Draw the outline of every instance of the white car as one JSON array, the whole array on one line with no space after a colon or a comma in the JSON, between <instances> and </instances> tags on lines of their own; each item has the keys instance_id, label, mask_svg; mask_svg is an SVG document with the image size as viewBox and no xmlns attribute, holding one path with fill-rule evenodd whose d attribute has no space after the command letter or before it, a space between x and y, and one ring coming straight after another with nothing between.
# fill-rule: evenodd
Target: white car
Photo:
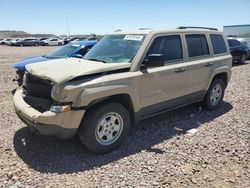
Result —
<instances>
[{"instance_id":1,"label":"white car","mask_svg":"<svg viewBox=\"0 0 250 188\"><path fill-rule=\"evenodd\" d=\"M18 38L14 39L11 40L9 45L13 45L12 46L16 45L17 42L22 40Z\"/></svg>"},{"instance_id":2,"label":"white car","mask_svg":"<svg viewBox=\"0 0 250 188\"><path fill-rule=\"evenodd\" d=\"M63 45L64 43L65 42L61 39L55 38L51 38L43 41L43 45L47 45L45 46L50 45L52 46L53 45Z\"/></svg>"},{"instance_id":3,"label":"white car","mask_svg":"<svg viewBox=\"0 0 250 188\"><path fill-rule=\"evenodd\" d=\"M11 44L11 40L13 39L9 38L6 38L8 39L3 39L3 41L1 41L1 44L4 45L10 45Z\"/></svg>"}]
</instances>

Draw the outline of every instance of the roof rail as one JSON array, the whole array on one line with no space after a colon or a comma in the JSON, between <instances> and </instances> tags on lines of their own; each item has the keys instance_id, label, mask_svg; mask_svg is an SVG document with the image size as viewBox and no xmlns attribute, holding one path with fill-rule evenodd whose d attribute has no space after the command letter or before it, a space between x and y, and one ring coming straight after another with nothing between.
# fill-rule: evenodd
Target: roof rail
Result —
<instances>
[{"instance_id":1,"label":"roof rail","mask_svg":"<svg viewBox=\"0 0 250 188\"><path fill-rule=\"evenodd\" d=\"M139 30L151 30L153 28L139 28Z\"/></svg>"},{"instance_id":2,"label":"roof rail","mask_svg":"<svg viewBox=\"0 0 250 188\"><path fill-rule=\"evenodd\" d=\"M188 28L193 29L205 29L218 31L218 29L217 28L203 27L187 26L180 26L176 28L179 29L190 29Z\"/></svg>"}]
</instances>

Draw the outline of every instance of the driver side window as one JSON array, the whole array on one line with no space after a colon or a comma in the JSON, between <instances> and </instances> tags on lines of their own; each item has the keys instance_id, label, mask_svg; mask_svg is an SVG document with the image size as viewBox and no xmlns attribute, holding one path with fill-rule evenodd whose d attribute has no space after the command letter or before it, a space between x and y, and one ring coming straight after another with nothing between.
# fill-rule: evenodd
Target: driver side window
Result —
<instances>
[{"instance_id":1,"label":"driver side window","mask_svg":"<svg viewBox=\"0 0 250 188\"><path fill-rule=\"evenodd\" d=\"M179 61L183 59L183 57L181 39L180 35L170 35L166 36L162 36L155 38L147 54L147 56L150 54L162 54L165 62L174 61Z\"/></svg>"}]
</instances>

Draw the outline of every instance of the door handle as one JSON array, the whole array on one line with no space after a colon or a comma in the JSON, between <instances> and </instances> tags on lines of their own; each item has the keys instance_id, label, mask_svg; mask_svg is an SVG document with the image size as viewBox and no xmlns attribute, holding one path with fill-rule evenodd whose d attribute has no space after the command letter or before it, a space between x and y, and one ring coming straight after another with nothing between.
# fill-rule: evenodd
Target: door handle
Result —
<instances>
[{"instance_id":1,"label":"door handle","mask_svg":"<svg viewBox=\"0 0 250 188\"><path fill-rule=\"evenodd\" d=\"M177 73L183 72L187 69L182 68L179 68L174 71Z\"/></svg>"},{"instance_id":2,"label":"door handle","mask_svg":"<svg viewBox=\"0 0 250 188\"><path fill-rule=\"evenodd\" d=\"M210 62L210 63L205 64L206 67L212 66L214 64Z\"/></svg>"}]
</instances>

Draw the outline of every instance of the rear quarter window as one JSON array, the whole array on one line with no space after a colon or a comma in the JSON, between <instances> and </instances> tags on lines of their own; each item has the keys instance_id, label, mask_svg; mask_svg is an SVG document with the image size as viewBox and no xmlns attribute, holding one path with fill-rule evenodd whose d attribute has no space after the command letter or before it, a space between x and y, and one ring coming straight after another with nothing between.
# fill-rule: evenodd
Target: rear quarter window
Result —
<instances>
[{"instance_id":1,"label":"rear quarter window","mask_svg":"<svg viewBox=\"0 0 250 188\"><path fill-rule=\"evenodd\" d=\"M226 46L223 36L219 34L210 34L210 38L212 43L214 54L222 54L227 52Z\"/></svg>"},{"instance_id":2,"label":"rear quarter window","mask_svg":"<svg viewBox=\"0 0 250 188\"><path fill-rule=\"evenodd\" d=\"M206 36L203 34L188 34L185 36L188 50L189 57L197 57L202 56L209 55L208 42L207 44Z\"/></svg>"}]
</instances>

